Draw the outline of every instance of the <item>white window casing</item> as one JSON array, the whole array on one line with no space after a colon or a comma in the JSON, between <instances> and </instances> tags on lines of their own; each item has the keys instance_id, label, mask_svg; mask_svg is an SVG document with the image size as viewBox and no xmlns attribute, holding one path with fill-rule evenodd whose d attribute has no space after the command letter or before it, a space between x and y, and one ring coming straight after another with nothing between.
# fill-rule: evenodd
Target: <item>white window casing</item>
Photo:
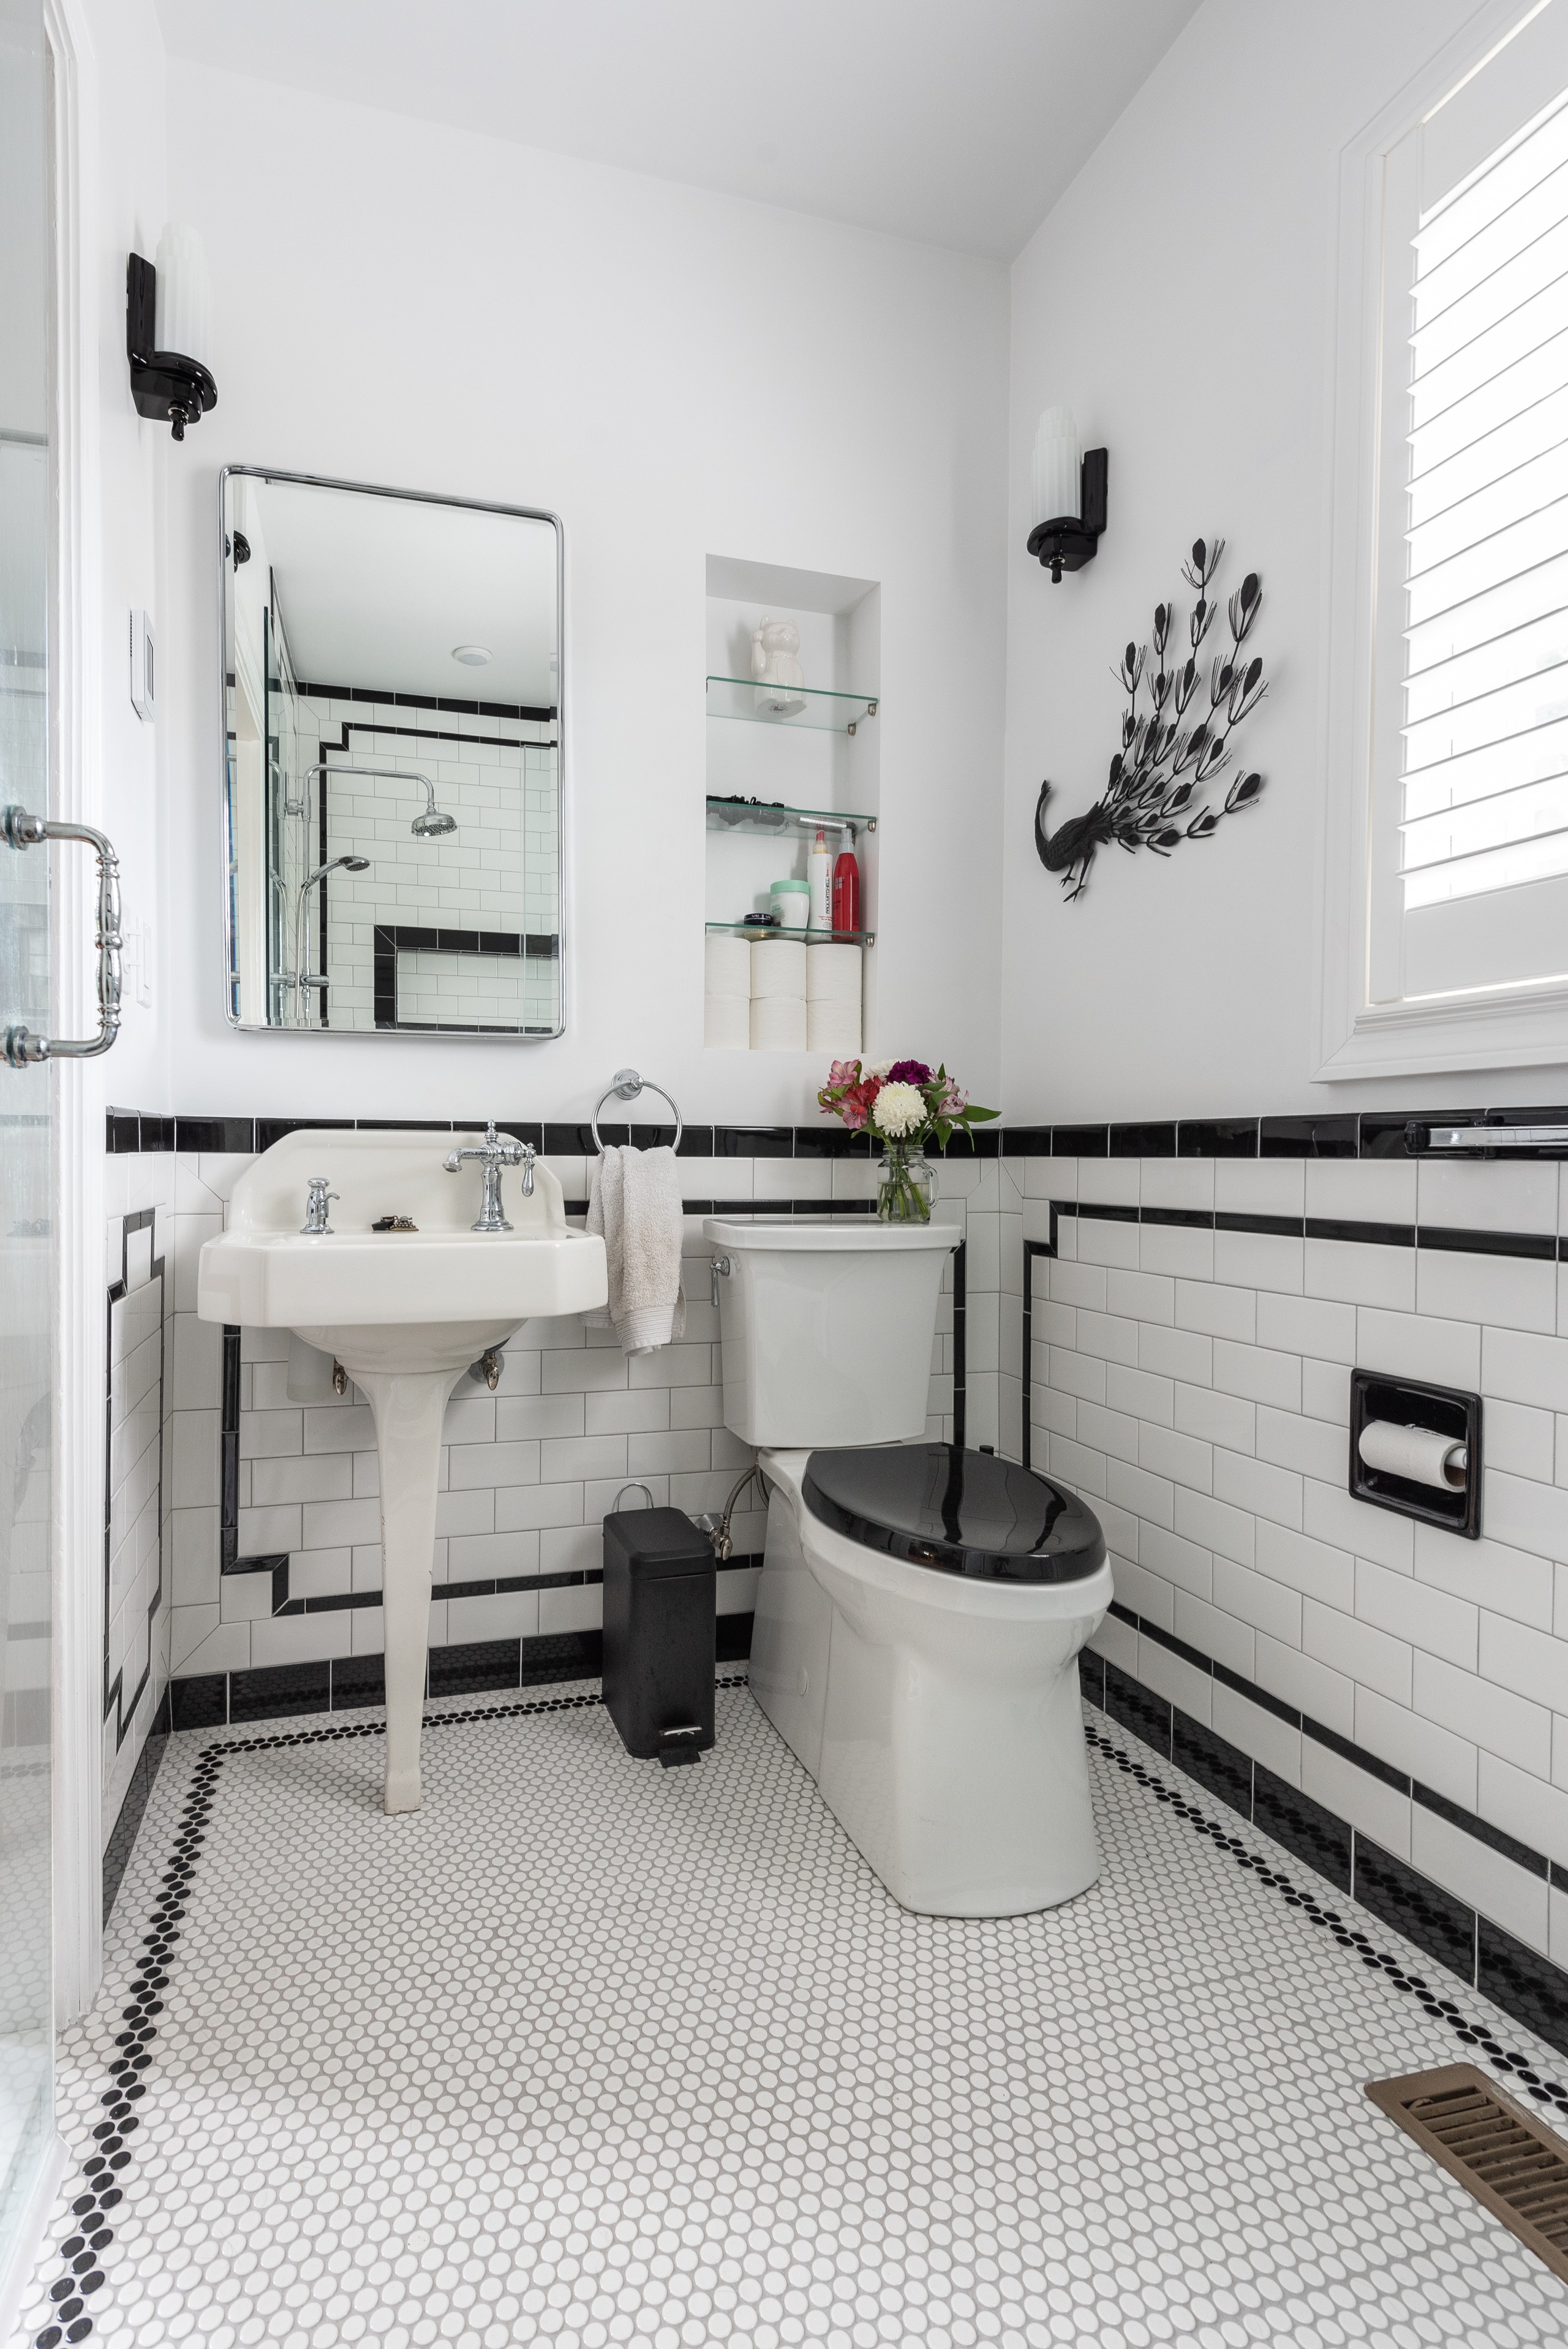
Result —
<instances>
[{"instance_id":1,"label":"white window casing","mask_svg":"<svg viewBox=\"0 0 1568 2349\"><path fill-rule=\"evenodd\" d=\"M1328 1079L1568 1061L1568 0L1517 1L1482 12L1342 157L1329 626L1328 793L1322 877L1321 1026L1315 1075Z\"/></svg>"}]
</instances>

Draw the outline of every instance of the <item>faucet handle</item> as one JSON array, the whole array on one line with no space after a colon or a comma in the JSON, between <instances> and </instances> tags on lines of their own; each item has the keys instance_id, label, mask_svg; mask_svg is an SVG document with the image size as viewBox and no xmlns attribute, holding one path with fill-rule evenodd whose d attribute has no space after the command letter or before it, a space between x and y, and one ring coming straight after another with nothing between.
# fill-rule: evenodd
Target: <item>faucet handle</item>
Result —
<instances>
[{"instance_id":1,"label":"faucet handle","mask_svg":"<svg viewBox=\"0 0 1568 2349\"><path fill-rule=\"evenodd\" d=\"M328 1203L341 1195L329 1189L330 1177L313 1175L307 1179L307 1222L301 1229L303 1236L330 1236L330 1226L327 1219Z\"/></svg>"}]
</instances>

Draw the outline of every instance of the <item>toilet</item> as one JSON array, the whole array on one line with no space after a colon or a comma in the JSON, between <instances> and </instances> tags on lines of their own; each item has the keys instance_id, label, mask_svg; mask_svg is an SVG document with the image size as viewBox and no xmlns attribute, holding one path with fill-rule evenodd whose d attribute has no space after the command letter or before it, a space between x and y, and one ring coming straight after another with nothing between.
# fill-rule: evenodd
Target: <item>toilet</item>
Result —
<instances>
[{"instance_id":1,"label":"toilet","mask_svg":"<svg viewBox=\"0 0 1568 2349\"><path fill-rule=\"evenodd\" d=\"M1078 1497L1022 1464L925 1439L927 1388L944 1263L961 1236L953 1226L888 1226L868 1217L769 1223L713 1216L704 1224L718 1266L726 1426L757 1450L769 1505L748 1675L753 1695L886 1889L909 1910L952 1917L1007 1916L1052 1907L1085 1890L1099 1874L1076 1661L1113 1597L1100 1526Z\"/></svg>"}]
</instances>

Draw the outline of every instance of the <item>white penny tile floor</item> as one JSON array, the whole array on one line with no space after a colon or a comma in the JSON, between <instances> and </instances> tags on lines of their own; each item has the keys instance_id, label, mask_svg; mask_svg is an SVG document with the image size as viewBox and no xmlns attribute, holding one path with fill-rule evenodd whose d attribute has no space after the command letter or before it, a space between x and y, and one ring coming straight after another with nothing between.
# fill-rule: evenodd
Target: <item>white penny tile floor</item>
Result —
<instances>
[{"instance_id":1,"label":"white penny tile floor","mask_svg":"<svg viewBox=\"0 0 1568 2349\"><path fill-rule=\"evenodd\" d=\"M384 1817L376 1715L305 1719L173 1739L112 1917L104 1996L62 2045L62 2120L72 2164L15 2341L88 2338L108 2349L555 2344L1561 2344L1568 2334L1568 2291L1368 2102L1362 2082L1470 2054L1409 1976L1554 2081L1561 2060L1109 1723L1088 1714L1105 1869L1094 1890L1059 1911L1003 1922L934 1920L903 1913L860 1859L742 1686L719 1695L719 1748L694 1769L629 1761L589 1688L542 1692L549 1711L481 1701L430 1709L422 1813ZM118 2129L110 2067L122 2032L150 2028L130 2135ZM161 1899L181 1910L166 1953L143 1947Z\"/></svg>"}]
</instances>

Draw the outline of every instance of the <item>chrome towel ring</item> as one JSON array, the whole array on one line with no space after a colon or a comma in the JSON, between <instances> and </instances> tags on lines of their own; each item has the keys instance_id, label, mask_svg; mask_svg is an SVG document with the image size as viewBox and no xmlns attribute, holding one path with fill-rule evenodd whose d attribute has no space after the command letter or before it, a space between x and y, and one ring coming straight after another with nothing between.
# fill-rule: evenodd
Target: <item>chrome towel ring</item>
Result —
<instances>
[{"instance_id":1,"label":"chrome towel ring","mask_svg":"<svg viewBox=\"0 0 1568 2349\"><path fill-rule=\"evenodd\" d=\"M665 1100L675 1116L676 1131L674 1146L678 1148L684 1129L681 1114L674 1098L663 1087L645 1080L634 1069L624 1069L616 1072L611 1087L600 1098L591 1118L591 1130L597 1149L602 1153L604 1147L598 1128L598 1115L612 1096L629 1102L636 1100L645 1090L651 1091Z\"/></svg>"}]
</instances>

